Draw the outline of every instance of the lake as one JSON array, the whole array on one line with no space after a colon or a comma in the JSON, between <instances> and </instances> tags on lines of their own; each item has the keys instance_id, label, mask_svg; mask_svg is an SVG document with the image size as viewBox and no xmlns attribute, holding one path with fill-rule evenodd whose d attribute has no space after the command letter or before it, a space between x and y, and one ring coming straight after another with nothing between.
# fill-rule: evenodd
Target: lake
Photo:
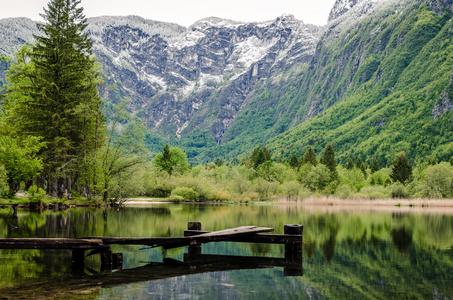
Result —
<instances>
[{"instance_id":1,"label":"lake","mask_svg":"<svg viewBox=\"0 0 453 300\"><path fill-rule=\"evenodd\" d=\"M302 276L293 276L282 266L271 267L273 263L284 257L284 245L221 242L202 245L202 253L213 260L214 272L210 269L186 268L174 260L183 261L188 247L165 250L140 246L113 246L111 251L123 254L123 265L115 269L103 268L98 254L87 257L83 269L73 267L71 250L0 250L0 299L52 299L56 298L75 299L320 299L328 298L343 299L386 299L417 298L453 299L453 214L419 210L413 213L392 208L388 211L335 209L323 207L294 205L238 205L154 204L147 207L126 207L118 209L99 210L78 208L64 211L18 212L18 219L12 218L12 209L0 210L0 237L65 237L69 238L93 236L132 237L169 237L182 236L188 222L197 221L202 223L202 229L211 231L246 225L255 225L275 228L274 233L283 234L284 224L300 224L304 226ZM230 267L227 271L214 268L220 260ZM240 262L230 260L230 256L252 256ZM175 265L162 265L164 259L173 259ZM257 260L266 262L266 268L254 264Z\"/></svg>"}]
</instances>

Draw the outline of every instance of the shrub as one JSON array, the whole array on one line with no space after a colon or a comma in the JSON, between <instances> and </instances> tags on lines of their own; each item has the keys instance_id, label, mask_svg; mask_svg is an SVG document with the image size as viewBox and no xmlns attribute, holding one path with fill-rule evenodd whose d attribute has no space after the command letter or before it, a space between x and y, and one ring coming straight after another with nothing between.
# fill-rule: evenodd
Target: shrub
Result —
<instances>
[{"instance_id":1,"label":"shrub","mask_svg":"<svg viewBox=\"0 0 453 300\"><path fill-rule=\"evenodd\" d=\"M391 187L391 192L392 198L408 198L409 195L406 188L401 182L397 181Z\"/></svg>"},{"instance_id":2,"label":"shrub","mask_svg":"<svg viewBox=\"0 0 453 300\"><path fill-rule=\"evenodd\" d=\"M377 186L368 186L361 189L359 193L356 194L356 197L361 198L369 199L373 200L378 199L385 199L389 198L390 194L389 195L389 190L379 185L375 185Z\"/></svg>"},{"instance_id":3,"label":"shrub","mask_svg":"<svg viewBox=\"0 0 453 300\"><path fill-rule=\"evenodd\" d=\"M351 188L347 185L343 184L344 185L341 185L337 188L336 195L342 199L346 199L350 197L352 193L352 192Z\"/></svg>"},{"instance_id":4,"label":"shrub","mask_svg":"<svg viewBox=\"0 0 453 300\"><path fill-rule=\"evenodd\" d=\"M425 172L422 191L425 196L432 198L453 197L453 168L450 164L446 162L441 163L433 166L428 166Z\"/></svg>"},{"instance_id":5,"label":"shrub","mask_svg":"<svg viewBox=\"0 0 453 300\"><path fill-rule=\"evenodd\" d=\"M170 200L171 199L176 197L174 196L180 196L185 201L191 202L195 202L199 201L199 194L192 189L192 188L183 187L179 187L175 189L171 192Z\"/></svg>"},{"instance_id":6,"label":"shrub","mask_svg":"<svg viewBox=\"0 0 453 300\"><path fill-rule=\"evenodd\" d=\"M46 192L41 188L39 188L35 185L34 185L29 188L29 189L26 193L26 194L31 202L36 203L37 203L41 202L44 198L46 194Z\"/></svg>"},{"instance_id":7,"label":"shrub","mask_svg":"<svg viewBox=\"0 0 453 300\"><path fill-rule=\"evenodd\" d=\"M227 201L231 200L231 195L226 191L222 189L217 189L219 190L213 190L211 194L211 199L215 201Z\"/></svg>"}]
</instances>

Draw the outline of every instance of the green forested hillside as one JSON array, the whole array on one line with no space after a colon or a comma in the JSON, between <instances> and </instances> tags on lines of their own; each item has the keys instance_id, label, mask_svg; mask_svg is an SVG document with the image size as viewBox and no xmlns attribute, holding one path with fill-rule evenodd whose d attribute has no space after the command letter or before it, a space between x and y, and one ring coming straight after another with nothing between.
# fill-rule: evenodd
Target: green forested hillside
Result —
<instances>
[{"instance_id":1,"label":"green forested hillside","mask_svg":"<svg viewBox=\"0 0 453 300\"><path fill-rule=\"evenodd\" d=\"M381 165L387 165L403 150L412 161L424 158L443 160L447 160L453 155L452 112L442 108L451 103L450 96L453 55L453 43L452 39L453 21L450 14L437 15L425 4L414 4L400 13L393 6L381 11L380 15L370 16L358 23L346 26L339 30L340 37L329 41L319 46L295 100L301 104L299 111L300 118L306 118L318 112L322 112L314 118L297 126L268 142L269 149L277 156L289 157L294 153L300 156L307 150L310 144L318 154L330 140L340 160L345 163L349 157L359 157L369 162L376 158ZM437 105L437 111L444 112L438 117L434 110ZM442 101L448 104L440 107Z\"/></svg>"}]
</instances>

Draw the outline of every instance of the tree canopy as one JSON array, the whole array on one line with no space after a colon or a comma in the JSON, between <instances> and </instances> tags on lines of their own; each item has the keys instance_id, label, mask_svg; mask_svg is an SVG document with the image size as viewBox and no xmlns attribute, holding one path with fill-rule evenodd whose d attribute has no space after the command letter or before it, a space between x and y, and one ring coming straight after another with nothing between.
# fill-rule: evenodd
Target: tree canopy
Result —
<instances>
[{"instance_id":1,"label":"tree canopy","mask_svg":"<svg viewBox=\"0 0 453 300\"><path fill-rule=\"evenodd\" d=\"M189 169L189 164L187 159L187 155L178 147L169 147L167 143L163 148L163 152L156 155L154 159L153 164L156 168L162 171L167 172L170 176L176 172L177 173L182 174L186 173Z\"/></svg>"},{"instance_id":2,"label":"tree canopy","mask_svg":"<svg viewBox=\"0 0 453 300\"><path fill-rule=\"evenodd\" d=\"M14 61L7 72L7 82L2 104L3 115L15 130L15 134L20 137L32 136L40 139L47 146L40 149L38 155L43 163L43 175L53 184L47 184L49 192L56 196L61 196L63 191L72 189L72 181L68 178L81 178L86 170L89 155L93 156L102 141L100 128L103 124L104 120L101 110L102 101L97 88L101 81L99 70L92 55L92 43L86 31L87 21L80 6L80 0L51 0L42 15L44 22L37 25L39 34L34 36L36 43L31 46L27 45L18 52Z\"/></svg>"}]
</instances>

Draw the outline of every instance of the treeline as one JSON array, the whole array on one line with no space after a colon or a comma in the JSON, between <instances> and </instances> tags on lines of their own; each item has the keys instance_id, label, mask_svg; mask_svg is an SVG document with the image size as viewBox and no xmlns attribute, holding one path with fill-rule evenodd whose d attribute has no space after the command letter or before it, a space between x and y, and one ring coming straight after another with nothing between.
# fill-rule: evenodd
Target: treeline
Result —
<instances>
[{"instance_id":1,"label":"treeline","mask_svg":"<svg viewBox=\"0 0 453 300\"><path fill-rule=\"evenodd\" d=\"M286 161L273 161L270 153L266 148L256 147L253 152L236 165L226 165L218 158L214 162L189 168L186 154L179 148L165 146L162 153L158 154L152 162L137 166L124 174L114 182L117 197L129 197L140 196L168 198L173 201L191 201L195 202L220 201L248 202L253 201L295 201L309 197L328 196L343 198L370 199L405 198L453 198L453 161L437 163L433 161L420 162L416 167L412 165L403 153L396 157L391 167L382 169L375 161L367 163L358 158L354 160L350 159L346 165L337 165L333 146L329 143L320 157L311 148L301 157L294 156Z\"/></svg>"}]
</instances>

